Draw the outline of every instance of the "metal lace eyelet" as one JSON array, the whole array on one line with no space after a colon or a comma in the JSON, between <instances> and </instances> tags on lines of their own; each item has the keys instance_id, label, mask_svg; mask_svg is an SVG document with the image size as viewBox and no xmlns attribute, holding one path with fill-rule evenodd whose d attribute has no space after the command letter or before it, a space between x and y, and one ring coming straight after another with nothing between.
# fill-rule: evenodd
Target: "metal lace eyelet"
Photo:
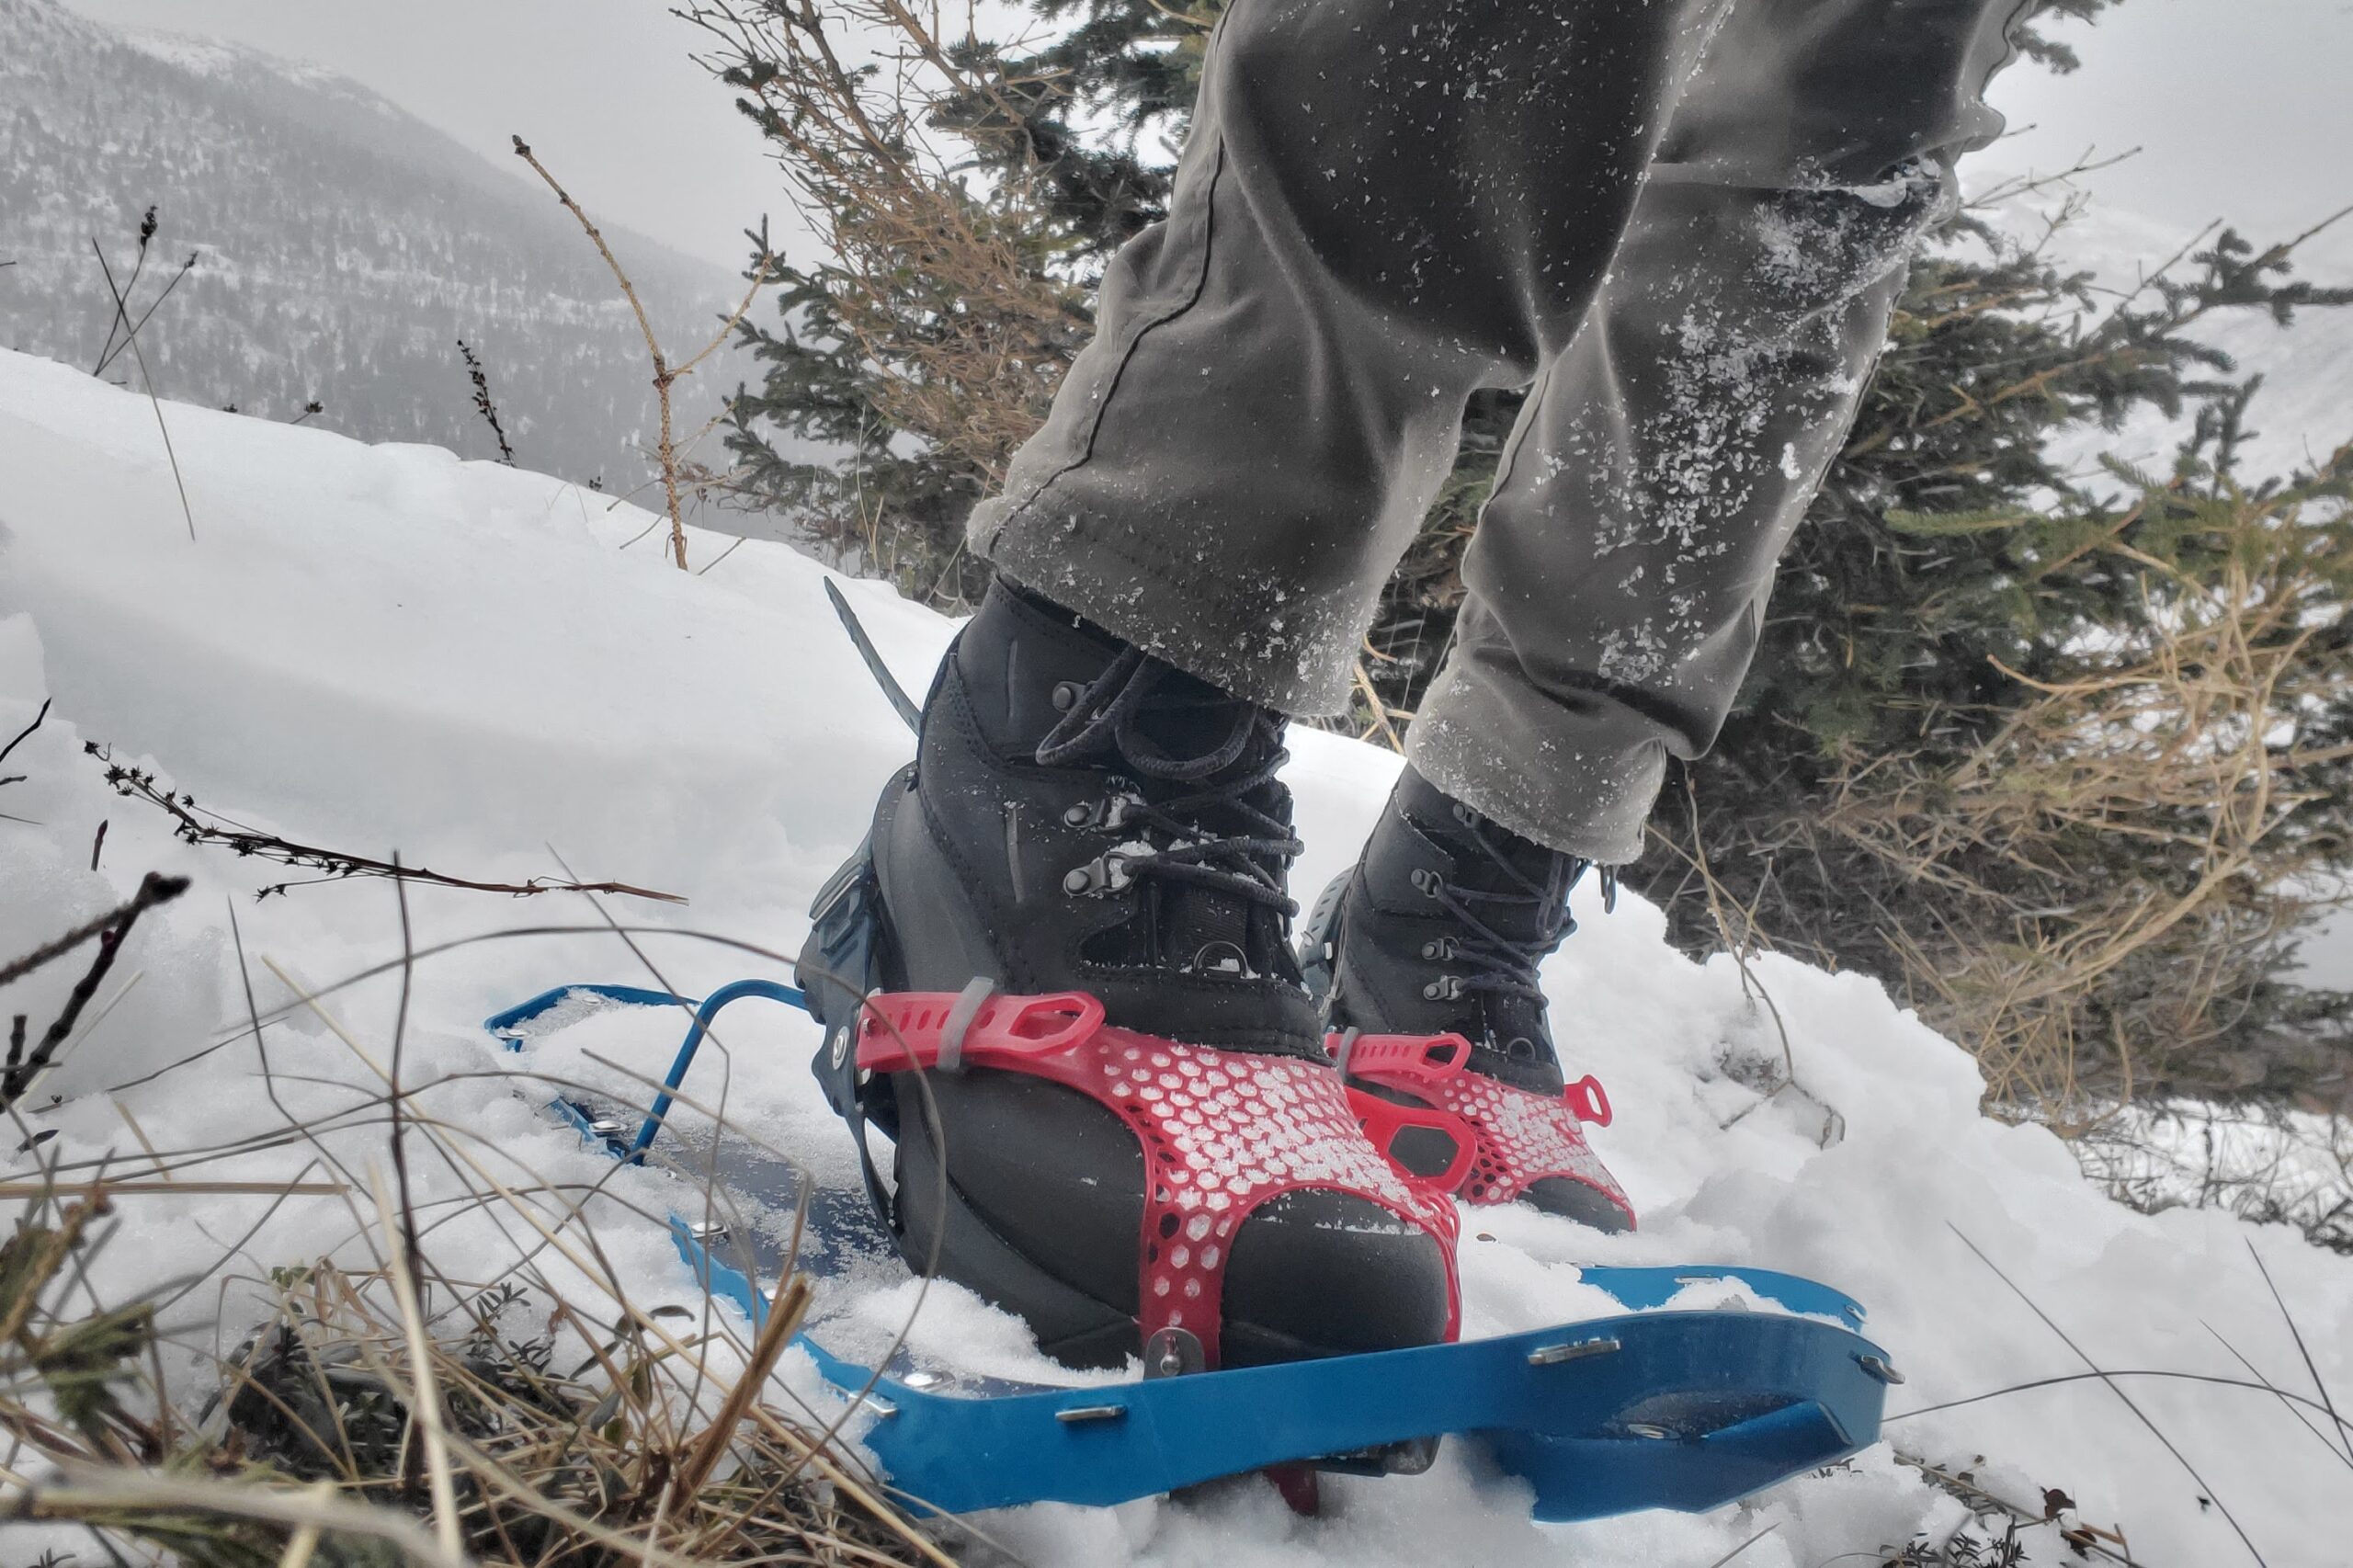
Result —
<instances>
[{"instance_id":1,"label":"metal lace eyelet","mask_svg":"<svg viewBox=\"0 0 2353 1568\"><path fill-rule=\"evenodd\" d=\"M1444 975L1426 985L1422 990L1425 999L1450 1001L1459 1000L1462 994L1461 979L1453 975Z\"/></svg>"},{"instance_id":2,"label":"metal lace eyelet","mask_svg":"<svg viewBox=\"0 0 2353 1568\"><path fill-rule=\"evenodd\" d=\"M1050 699L1056 710L1066 712L1074 707L1082 694L1081 687L1074 683L1065 681L1057 683L1051 690Z\"/></svg>"},{"instance_id":3,"label":"metal lace eyelet","mask_svg":"<svg viewBox=\"0 0 2353 1568\"><path fill-rule=\"evenodd\" d=\"M1220 940L1206 944L1197 951L1190 964L1184 966L1187 972L1209 973L1252 979L1259 978L1248 962L1247 956L1238 945L1229 941Z\"/></svg>"},{"instance_id":4,"label":"metal lace eyelet","mask_svg":"<svg viewBox=\"0 0 2353 1568\"><path fill-rule=\"evenodd\" d=\"M1139 797L1122 792L1100 801L1078 802L1065 809L1062 819L1066 825L1074 828L1097 828L1108 831L1116 831L1125 826L1133 809L1143 804Z\"/></svg>"},{"instance_id":5,"label":"metal lace eyelet","mask_svg":"<svg viewBox=\"0 0 2353 1568\"><path fill-rule=\"evenodd\" d=\"M1131 885L1133 879L1128 869L1129 856L1114 851L1069 871L1062 881L1065 892L1074 895L1088 895L1104 892L1120 892Z\"/></svg>"},{"instance_id":6,"label":"metal lace eyelet","mask_svg":"<svg viewBox=\"0 0 2353 1568\"><path fill-rule=\"evenodd\" d=\"M1415 890L1431 898L1438 898L1444 881L1438 872L1425 868L1416 868L1410 873L1409 881Z\"/></svg>"},{"instance_id":7,"label":"metal lace eyelet","mask_svg":"<svg viewBox=\"0 0 2353 1568\"><path fill-rule=\"evenodd\" d=\"M1458 949L1455 939L1450 937L1442 937L1424 944L1420 950L1420 955L1424 960L1449 960L1455 957Z\"/></svg>"}]
</instances>

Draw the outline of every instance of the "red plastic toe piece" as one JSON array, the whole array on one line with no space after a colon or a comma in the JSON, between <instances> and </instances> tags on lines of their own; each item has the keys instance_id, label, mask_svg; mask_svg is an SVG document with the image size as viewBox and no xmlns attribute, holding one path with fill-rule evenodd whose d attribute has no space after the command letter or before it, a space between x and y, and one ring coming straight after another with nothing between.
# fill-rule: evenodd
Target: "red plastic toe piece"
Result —
<instances>
[{"instance_id":1,"label":"red plastic toe piece","mask_svg":"<svg viewBox=\"0 0 2353 1568\"><path fill-rule=\"evenodd\" d=\"M1583 1121L1607 1126L1613 1118L1609 1101L1599 1081L1588 1075L1556 1096L1541 1095L1466 1070L1472 1047L1459 1035L1427 1037L1333 1035L1326 1047L1336 1060L1345 1052L1347 1075L1412 1096L1468 1126L1473 1146L1459 1191L1466 1203L1491 1205L1514 1202L1539 1180L1557 1176L1591 1186L1633 1220L1631 1203L1587 1143L1580 1129Z\"/></svg>"},{"instance_id":2,"label":"red plastic toe piece","mask_svg":"<svg viewBox=\"0 0 2353 1568\"><path fill-rule=\"evenodd\" d=\"M909 993L871 996L860 1025L858 1061L862 1071L896 1072L961 1065L1025 1073L1063 1085L1105 1104L1129 1126L1143 1150L1146 1185L1140 1244L1140 1330L1145 1340L1164 1328L1181 1329L1200 1342L1208 1367L1218 1366L1222 1281L1234 1233L1254 1210L1283 1193L1313 1187L1346 1192L1385 1209L1438 1240L1447 1260L1450 1302L1448 1338L1458 1331L1460 1313L1452 1270L1460 1219L1445 1187L1404 1176L1369 1139L1339 1075L1320 1063L1178 1043L1105 1025L1101 1005L1087 995L1014 996Z\"/></svg>"}]
</instances>

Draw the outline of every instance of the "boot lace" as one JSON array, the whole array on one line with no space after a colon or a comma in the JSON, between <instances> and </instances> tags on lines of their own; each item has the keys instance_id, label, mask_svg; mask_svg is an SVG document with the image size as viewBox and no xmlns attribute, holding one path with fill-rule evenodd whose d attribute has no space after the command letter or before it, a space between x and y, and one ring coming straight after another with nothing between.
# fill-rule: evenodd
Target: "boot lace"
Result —
<instances>
[{"instance_id":1,"label":"boot lace","mask_svg":"<svg viewBox=\"0 0 2353 1568\"><path fill-rule=\"evenodd\" d=\"M1546 998L1536 978L1540 962L1576 929L1566 898L1591 864L1580 858L1564 856L1565 874L1556 891L1549 875L1541 881L1529 875L1489 838L1485 825L1466 816L1462 819L1482 856L1502 873L1510 886L1493 890L1459 885L1432 871L1415 871L1414 880L1460 923L1462 934L1439 938L1425 955L1448 960L1469 960L1469 968L1449 971L1441 983L1449 998L1469 992L1543 1004ZM1605 903L1615 903L1615 870L1602 869ZM1523 937L1497 928L1498 924L1530 932Z\"/></svg>"},{"instance_id":2,"label":"boot lace","mask_svg":"<svg viewBox=\"0 0 2353 1568\"><path fill-rule=\"evenodd\" d=\"M1149 876L1195 884L1279 911L1287 921L1298 909L1283 886L1288 867L1303 848L1287 822L1253 802L1251 796L1273 783L1289 755L1281 744L1282 719L1271 711L1211 690L1187 691L1170 687L1173 666L1129 647L1079 694L1034 753L1040 766L1061 767L1109 756L1142 779L1196 788L1151 800L1135 790L1122 797L1117 824L1139 827L1138 843L1120 849L1109 873L1095 885L1118 890L1124 878ZM1198 756L1172 756L1144 732L1146 717L1228 707L1238 710L1222 742ZM1212 830L1203 824L1211 816L1240 823L1242 832ZM1256 757L1256 766L1224 778L1245 756Z\"/></svg>"}]
</instances>

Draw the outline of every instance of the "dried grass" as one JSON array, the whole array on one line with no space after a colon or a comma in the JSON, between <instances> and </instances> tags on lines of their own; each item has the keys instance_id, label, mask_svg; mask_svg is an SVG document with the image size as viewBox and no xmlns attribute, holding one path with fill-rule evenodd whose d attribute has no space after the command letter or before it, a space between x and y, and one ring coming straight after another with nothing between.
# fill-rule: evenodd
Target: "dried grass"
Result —
<instances>
[{"instance_id":1,"label":"dried grass","mask_svg":"<svg viewBox=\"0 0 2353 1568\"><path fill-rule=\"evenodd\" d=\"M810 1303L807 1278L787 1280L749 1344L722 1312L641 1306L597 1233L618 1204L631 1225L666 1226L668 1216L628 1204L603 1177L585 1188L541 1176L467 1129L421 1111L400 1078L401 1041L366 1042L315 993L269 967L359 1066L358 1103L328 1117L284 1113L282 1126L210 1147L159 1149L125 1110L143 1159L51 1160L0 1192L14 1219L0 1256L0 1519L79 1528L118 1563L168 1561L228 1568L415 1562L694 1568L703 1563L953 1564L954 1526L913 1524L823 1417L801 1404L773 1376ZM198 1198L253 1197L251 1227L190 1277L108 1302L92 1281L153 1274L105 1267L120 1205L176 1204ZM294 1198L341 1199L351 1225L325 1255L283 1267L256 1263L249 1244ZM220 1291L223 1317L251 1328L226 1350L176 1308L200 1288ZM312 1156L290 1179L217 1178L218 1163L291 1148ZM263 1037L285 1017L253 1006L245 1036L260 1050L269 1099L313 1080L273 1069ZM185 1409L162 1374L167 1356L212 1366ZM512 1244L464 1248L468 1269L450 1269L447 1228L458 1221ZM679 1170L678 1208L727 1213L729 1198ZM582 1091L517 1071L483 1086L537 1096ZM351 1163L381 1129L399 1178ZM410 1163L435 1173L430 1202L409 1199ZM404 945L396 968L404 982L420 955Z\"/></svg>"},{"instance_id":2,"label":"dried grass","mask_svg":"<svg viewBox=\"0 0 2353 1568\"><path fill-rule=\"evenodd\" d=\"M2003 670L2031 694L1957 765L1930 773L1903 756L1850 759L1826 808L1804 833L1867 856L1919 898L1879 912L1913 1000L1985 1066L1990 1100L2077 1134L2132 1098L2139 1081L2192 1072L2229 1032L2248 997L2276 971L2282 945L2317 911L2339 902L2329 873L2345 846L2313 812L2339 787L2347 747L2305 737L2333 703L2339 662L2319 654L2341 616L2349 567L2340 502L2310 490L2249 494L2223 485L2211 496L2159 487L2143 507L2168 510L2167 532L2200 540L2196 569L2123 542L2138 509L2088 545L2138 578L2149 609L2141 631L2086 636L2063 678L2040 680Z\"/></svg>"}]
</instances>

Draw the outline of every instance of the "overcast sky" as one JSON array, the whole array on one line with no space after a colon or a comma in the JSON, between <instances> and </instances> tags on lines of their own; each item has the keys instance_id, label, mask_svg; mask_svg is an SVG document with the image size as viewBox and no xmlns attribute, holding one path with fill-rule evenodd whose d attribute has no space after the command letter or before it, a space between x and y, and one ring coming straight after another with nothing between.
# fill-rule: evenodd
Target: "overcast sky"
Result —
<instances>
[{"instance_id":1,"label":"overcast sky","mask_svg":"<svg viewBox=\"0 0 2353 1568\"><path fill-rule=\"evenodd\" d=\"M733 267L745 259L740 233L769 210L787 227L780 184L727 97L688 57L698 35L653 0L67 0L76 8L105 20L238 40L346 73L508 167L507 136L521 132L591 208L687 251ZM2104 200L2181 228L2227 215L2262 236L2299 228L2353 201L2353 97L2345 85L2353 52L2353 0L2124 0L2106 21L2066 32L2086 57L2086 70L2067 79L2020 67L2001 80L1996 101L2026 132L1984 156L1980 167L2063 166L2086 148L2146 150L2095 187Z\"/></svg>"}]
</instances>

